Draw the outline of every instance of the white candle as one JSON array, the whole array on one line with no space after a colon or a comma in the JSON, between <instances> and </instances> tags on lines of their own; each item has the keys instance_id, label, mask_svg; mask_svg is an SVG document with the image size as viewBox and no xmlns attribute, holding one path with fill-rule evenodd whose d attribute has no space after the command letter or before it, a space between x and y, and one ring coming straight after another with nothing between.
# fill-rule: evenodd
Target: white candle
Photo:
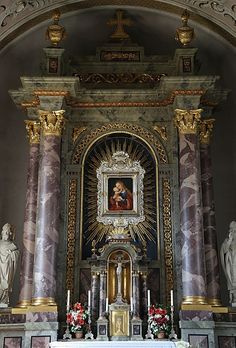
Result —
<instances>
[{"instance_id":1,"label":"white candle","mask_svg":"<svg viewBox=\"0 0 236 348\"><path fill-rule=\"evenodd\" d=\"M133 297L130 297L130 310L132 313L133 309Z\"/></svg>"},{"instance_id":2,"label":"white candle","mask_svg":"<svg viewBox=\"0 0 236 348\"><path fill-rule=\"evenodd\" d=\"M92 306L91 305L91 290L88 290L88 307Z\"/></svg>"},{"instance_id":3,"label":"white candle","mask_svg":"<svg viewBox=\"0 0 236 348\"><path fill-rule=\"evenodd\" d=\"M67 307L66 305L67 311L69 311L70 305L70 290L67 290Z\"/></svg>"},{"instance_id":4,"label":"white candle","mask_svg":"<svg viewBox=\"0 0 236 348\"><path fill-rule=\"evenodd\" d=\"M148 307L150 307L150 290L147 290L147 295Z\"/></svg>"},{"instance_id":5,"label":"white candle","mask_svg":"<svg viewBox=\"0 0 236 348\"><path fill-rule=\"evenodd\" d=\"M108 314L108 298L106 298L106 303L105 310Z\"/></svg>"},{"instance_id":6,"label":"white candle","mask_svg":"<svg viewBox=\"0 0 236 348\"><path fill-rule=\"evenodd\" d=\"M171 306L175 305L174 304L173 297L173 288L170 292Z\"/></svg>"}]
</instances>

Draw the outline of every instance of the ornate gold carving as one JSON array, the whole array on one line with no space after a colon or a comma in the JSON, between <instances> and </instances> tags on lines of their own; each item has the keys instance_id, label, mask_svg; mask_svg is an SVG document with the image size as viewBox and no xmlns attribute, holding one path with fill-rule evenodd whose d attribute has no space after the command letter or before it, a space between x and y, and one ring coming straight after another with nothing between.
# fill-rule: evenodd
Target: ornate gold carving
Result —
<instances>
[{"instance_id":1,"label":"ornate gold carving","mask_svg":"<svg viewBox=\"0 0 236 348\"><path fill-rule=\"evenodd\" d=\"M55 10L53 13L52 18L54 22L54 23L48 26L46 33L46 38L51 41L52 46L53 46L57 47L60 42L64 39L66 35L65 28L60 25L59 26L60 12L59 10Z\"/></svg>"},{"instance_id":2,"label":"ornate gold carving","mask_svg":"<svg viewBox=\"0 0 236 348\"><path fill-rule=\"evenodd\" d=\"M185 134L196 134L198 130L198 126L200 121L202 109L190 110L175 109L175 115L174 122L180 133Z\"/></svg>"},{"instance_id":3,"label":"ornate gold carving","mask_svg":"<svg viewBox=\"0 0 236 348\"><path fill-rule=\"evenodd\" d=\"M167 299L170 303L170 290L173 289L174 280L173 277L173 261L172 240L172 236L171 213L171 190L170 181L167 177L162 179L163 202L163 221L164 243L164 251L165 255L164 256L165 262L166 284L166 289Z\"/></svg>"},{"instance_id":4,"label":"ornate gold carving","mask_svg":"<svg viewBox=\"0 0 236 348\"><path fill-rule=\"evenodd\" d=\"M117 10L116 13L116 19L112 19L108 20L107 24L110 26L116 26L115 32L110 36L113 39L123 40L129 38L129 35L125 32L124 28L125 24L127 26L131 26L133 23L134 22L127 18L123 18L124 13L125 12L121 10Z\"/></svg>"},{"instance_id":5,"label":"ornate gold carving","mask_svg":"<svg viewBox=\"0 0 236 348\"><path fill-rule=\"evenodd\" d=\"M82 153L93 140L97 138L103 134L109 133L109 132L118 130L123 131L127 131L132 132L148 140L148 141L152 146L156 147L160 158L160 163L168 163L168 159L165 151L163 147L152 133L140 126L134 124L120 123L113 123L109 124L105 124L99 128L94 129L87 135L83 138L76 148L75 153L73 157L73 164L79 163L80 157Z\"/></svg>"},{"instance_id":6,"label":"ornate gold carving","mask_svg":"<svg viewBox=\"0 0 236 348\"><path fill-rule=\"evenodd\" d=\"M181 16L182 23L183 25L176 30L176 35L175 39L180 42L183 46L186 46L190 44L194 37L194 29L188 26L188 20L190 16L188 11L186 10L185 9Z\"/></svg>"},{"instance_id":7,"label":"ornate gold carving","mask_svg":"<svg viewBox=\"0 0 236 348\"><path fill-rule=\"evenodd\" d=\"M138 83L142 84L149 83L154 83L159 82L162 77L167 75L165 74L145 74L147 73L142 74L130 73L103 73L105 74L99 73L91 73L87 74L75 74L75 76L79 78L81 83L103 84L129 84ZM125 51L123 54L126 55Z\"/></svg>"},{"instance_id":8,"label":"ornate gold carving","mask_svg":"<svg viewBox=\"0 0 236 348\"><path fill-rule=\"evenodd\" d=\"M41 123L44 135L48 135L61 136L61 134L65 124L65 117L64 119L65 110L51 111L49 111L39 110L39 116Z\"/></svg>"},{"instance_id":9,"label":"ornate gold carving","mask_svg":"<svg viewBox=\"0 0 236 348\"><path fill-rule=\"evenodd\" d=\"M215 123L215 119L209 119L207 120L202 120L200 123L200 142L203 144L209 144L210 142L210 138L212 134L213 126L214 121Z\"/></svg>"},{"instance_id":10,"label":"ornate gold carving","mask_svg":"<svg viewBox=\"0 0 236 348\"><path fill-rule=\"evenodd\" d=\"M27 135L29 139L30 144L36 144L40 143L40 122L29 120L25 120L26 127L27 133Z\"/></svg>"},{"instance_id":11,"label":"ornate gold carving","mask_svg":"<svg viewBox=\"0 0 236 348\"><path fill-rule=\"evenodd\" d=\"M88 128L84 127L80 127L78 128L73 128L72 135L73 142L75 143L75 142L78 138L82 132L83 132Z\"/></svg>"},{"instance_id":12,"label":"ornate gold carving","mask_svg":"<svg viewBox=\"0 0 236 348\"><path fill-rule=\"evenodd\" d=\"M66 281L66 285L67 289L71 289L73 292L74 284L74 257L75 249L76 221L77 199L77 179L71 179L69 182L69 192L68 213L68 225L67 246L67 264Z\"/></svg>"},{"instance_id":13,"label":"ornate gold carving","mask_svg":"<svg viewBox=\"0 0 236 348\"><path fill-rule=\"evenodd\" d=\"M182 305L207 305L207 301L205 296L186 296L184 297L183 297L182 301Z\"/></svg>"},{"instance_id":14,"label":"ornate gold carving","mask_svg":"<svg viewBox=\"0 0 236 348\"><path fill-rule=\"evenodd\" d=\"M165 126L156 125L154 126L153 127L153 128L161 137L165 142L167 139L167 131Z\"/></svg>"}]
</instances>

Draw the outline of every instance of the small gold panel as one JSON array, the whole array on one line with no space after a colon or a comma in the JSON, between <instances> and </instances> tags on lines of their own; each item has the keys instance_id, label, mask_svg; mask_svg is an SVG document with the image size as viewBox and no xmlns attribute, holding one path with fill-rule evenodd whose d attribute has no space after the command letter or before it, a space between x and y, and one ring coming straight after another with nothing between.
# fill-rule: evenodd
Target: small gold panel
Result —
<instances>
[{"instance_id":1,"label":"small gold panel","mask_svg":"<svg viewBox=\"0 0 236 348\"><path fill-rule=\"evenodd\" d=\"M115 311L111 311L111 317L110 330L111 336L129 336L129 314L128 310L113 310Z\"/></svg>"}]
</instances>

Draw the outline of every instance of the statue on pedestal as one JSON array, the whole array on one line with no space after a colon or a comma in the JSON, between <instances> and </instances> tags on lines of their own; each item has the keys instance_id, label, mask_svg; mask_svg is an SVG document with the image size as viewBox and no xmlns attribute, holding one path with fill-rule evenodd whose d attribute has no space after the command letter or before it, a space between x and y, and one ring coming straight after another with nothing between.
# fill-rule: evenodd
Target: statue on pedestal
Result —
<instances>
[{"instance_id":1,"label":"statue on pedestal","mask_svg":"<svg viewBox=\"0 0 236 348\"><path fill-rule=\"evenodd\" d=\"M0 245L0 307L8 307L9 303L9 295L12 291L13 281L16 269L19 256L19 251L17 247L14 243L14 233L13 228L8 222L2 228L1 234Z\"/></svg>"},{"instance_id":2,"label":"statue on pedestal","mask_svg":"<svg viewBox=\"0 0 236 348\"><path fill-rule=\"evenodd\" d=\"M221 257L221 261L227 281L227 285L230 295L230 302L233 307L236 307L236 221L232 221L229 226L229 234L228 236L224 241L221 247L220 253Z\"/></svg>"}]
</instances>

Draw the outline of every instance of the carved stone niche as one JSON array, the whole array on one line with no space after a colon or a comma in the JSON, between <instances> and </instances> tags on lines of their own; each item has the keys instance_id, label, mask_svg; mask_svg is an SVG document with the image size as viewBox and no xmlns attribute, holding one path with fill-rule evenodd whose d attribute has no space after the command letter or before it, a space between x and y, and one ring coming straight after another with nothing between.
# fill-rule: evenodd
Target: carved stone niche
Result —
<instances>
[{"instance_id":1,"label":"carved stone niche","mask_svg":"<svg viewBox=\"0 0 236 348\"><path fill-rule=\"evenodd\" d=\"M133 161L130 159L128 154L122 151L115 152L109 161L102 161L100 166L97 170L98 185L97 202L98 204L97 221L101 222L105 225L113 225L114 227L113 234L117 234L118 237L125 233L125 229L130 225L135 225L145 220L143 204L143 180L145 171L141 166L139 161Z\"/></svg>"}]
</instances>

